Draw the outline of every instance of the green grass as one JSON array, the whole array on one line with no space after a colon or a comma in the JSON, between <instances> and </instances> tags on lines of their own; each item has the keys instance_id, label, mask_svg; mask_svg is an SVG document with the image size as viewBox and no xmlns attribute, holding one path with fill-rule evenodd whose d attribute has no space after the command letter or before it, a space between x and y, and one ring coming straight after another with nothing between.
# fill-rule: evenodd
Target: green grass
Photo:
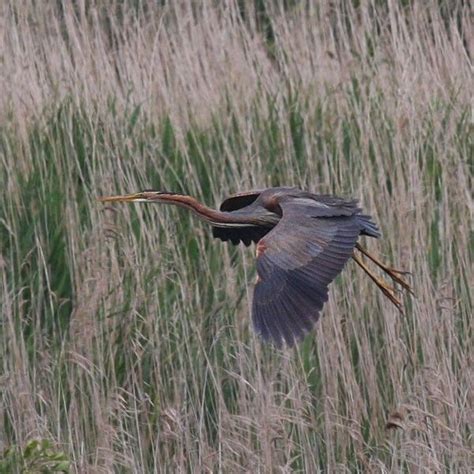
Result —
<instances>
[{"instance_id":1,"label":"green grass","mask_svg":"<svg viewBox=\"0 0 474 474\"><path fill-rule=\"evenodd\" d=\"M0 99L0 306L0 464L19 471L31 461L24 457L34 439L74 472L222 471L226 472L412 470L467 470L471 443L468 421L469 360L472 342L472 211L469 200L472 184L469 91L470 72L462 40L462 7L454 13L460 37L450 36L445 28L445 9L434 6L406 16L408 6L369 5L367 12L355 4L303 9L290 2L282 12L268 2L259 2L255 10L210 7L206 20L186 2L159 6L113 2L118 14L95 22L77 12L51 9L31 21L35 6L26 1L22 7L5 6L8 23L4 69L14 76L0 75L5 92ZM153 188L188 193L214 206L231 192L274 185L295 185L318 192L357 196L380 224L384 238L369 247L397 266L410 270L417 298L406 298L406 315L400 315L352 263L333 285L320 323L298 348L281 350L262 344L252 332L249 311L254 279L254 249L236 248L212 239L210 229L181 209L141 205L103 206L96 197ZM402 413L404 430L388 430L384 427L393 412Z\"/></svg>"}]
</instances>

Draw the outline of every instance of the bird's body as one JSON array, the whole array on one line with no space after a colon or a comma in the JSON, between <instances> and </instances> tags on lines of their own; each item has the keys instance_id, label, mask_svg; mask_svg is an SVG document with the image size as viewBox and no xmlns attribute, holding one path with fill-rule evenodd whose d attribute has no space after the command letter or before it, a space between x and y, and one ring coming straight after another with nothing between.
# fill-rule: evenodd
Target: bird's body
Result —
<instances>
[{"instance_id":1,"label":"bird's body","mask_svg":"<svg viewBox=\"0 0 474 474\"><path fill-rule=\"evenodd\" d=\"M381 234L370 216L363 214L356 200L348 200L334 196L313 194L296 188L278 187L236 194L224 200L219 211L207 207L189 196L173 193L150 191L124 196L104 197L102 201L139 201L168 203L187 208L212 225L213 236L222 240L249 245L256 242L257 276L252 307L252 317L255 328L264 340L272 340L278 347L284 342L291 346L313 328L328 297L328 286L340 272L351 257L364 269L396 306L400 308L400 303L392 289L370 271L354 252L355 247L366 255L398 283L410 291L408 284L398 276L401 272L388 268L367 252L357 242L361 235L378 238Z\"/></svg>"},{"instance_id":2,"label":"bird's body","mask_svg":"<svg viewBox=\"0 0 474 474\"><path fill-rule=\"evenodd\" d=\"M238 194L227 198L221 205L219 210L238 215L239 211L245 215L259 211L262 207L271 213L266 219L255 226L239 227L238 232L235 228L227 231L227 226L220 226L214 223L213 235L223 240L229 240L236 244L242 242L248 246L252 241L256 243L279 223L283 216L283 208L290 206L298 208L297 217L299 223L305 218L354 217L360 224L362 234L371 236L376 238L380 236L377 226L371 221L369 216L362 215L356 200L346 200L332 195L319 195L303 191L296 188L279 187L269 189Z\"/></svg>"}]
</instances>

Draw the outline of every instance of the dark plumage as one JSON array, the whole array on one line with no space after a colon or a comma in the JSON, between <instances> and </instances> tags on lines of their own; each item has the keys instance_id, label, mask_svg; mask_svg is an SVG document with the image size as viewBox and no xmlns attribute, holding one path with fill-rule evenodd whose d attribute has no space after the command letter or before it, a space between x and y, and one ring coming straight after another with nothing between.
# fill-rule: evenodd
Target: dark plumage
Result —
<instances>
[{"instance_id":1,"label":"dark plumage","mask_svg":"<svg viewBox=\"0 0 474 474\"><path fill-rule=\"evenodd\" d=\"M353 249L357 249L375 263L395 281L411 292L410 286L399 276L402 272L389 268L362 248L358 242L360 235L378 238L381 234L370 216L363 214L356 200L348 200L328 195L317 195L294 188L279 187L237 194L224 200L219 211L207 207L189 196L166 192L148 191L130 195L103 198L102 201L129 202L140 201L168 203L189 209L202 219L212 224L212 232L214 237L237 244L241 242L247 246L256 242L257 276L252 307L252 317L255 329L264 340L271 340L280 347L284 341L289 347L302 338L313 328L328 297L328 286L342 270L351 256L382 290L387 297L400 309L401 305L392 288L370 271Z\"/></svg>"},{"instance_id":2,"label":"dark plumage","mask_svg":"<svg viewBox=\"0 0 474 474\"><path fill-rule=\"evenodd\" d=\"M250 206L270 207L281 217L275 226L259 227L252 226L229 228L213 227L213 236L236 244L242 241L246 246L252 242L259 243L257 249L257 271L258 277L253 298L252 315L256 331L266 340L271 339L279 346L284 340L289 346L311 330L328 298L328 285L338 275L353 252L356 242L361 234L377 238L380 234L376 225L369 216L363 215L355 200L347 200L333 196L312 194L293 188L274 188L263 191L258 191L228 198L220 206L221 211L235 211Z\"/></svg>"}]
</instances>

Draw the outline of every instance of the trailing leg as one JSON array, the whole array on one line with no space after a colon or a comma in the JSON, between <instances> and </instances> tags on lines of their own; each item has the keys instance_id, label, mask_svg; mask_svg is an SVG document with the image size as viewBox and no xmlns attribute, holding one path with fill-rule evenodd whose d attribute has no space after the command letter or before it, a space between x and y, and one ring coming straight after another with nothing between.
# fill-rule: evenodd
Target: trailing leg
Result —
<instances>
[{"instance_id":1,"label":"trailing leg","mask_svg":"<svg viewBox=\"0 0 474 474\"><path fill-rule=\"evenodd\" d=\"M380 278L369 269L365 263L361 260L359 256L354 253L352 257L354 260L367 274L376 284L381 290L384 294L397 308L402 313L402 304L400 300L396 297L396 293L394 289L387 284L384 280Z\"/></svg>"},{"instance_id":2,"label":"trailing leg","mask_svg":"<svg viewBox=\"0 0 474 474\"><path fill-rule=\"evenodd\" d=\"M392 278L392 280L400 285L411 294L414 295L414 293L411 287L405 280L400 277L400 275L405 275L410 273L406 271L397 270L389 267L378 259L378 258L371 254L358 243L357 242L356 248L379 267Z\"/></svg>"}]
</instances>

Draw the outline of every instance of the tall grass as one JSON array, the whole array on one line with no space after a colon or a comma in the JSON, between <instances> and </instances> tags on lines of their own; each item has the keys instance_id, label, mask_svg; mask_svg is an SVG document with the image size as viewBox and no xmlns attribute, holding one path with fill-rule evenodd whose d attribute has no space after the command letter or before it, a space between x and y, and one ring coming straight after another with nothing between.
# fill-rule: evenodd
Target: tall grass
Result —
<instances>
[{"instance_id":1,"label":"tall grass","mask_svg":"<svg viewBox=\"0 0 474 474\"><path fill-rule=\"evenodd\" d=\"M472 284L473 280L471 67L468 7L461 2L285 2L205 2L198 8L194 2L112 1L42 2L10 0L1 6L0 131L0 307L0 448L23 447L34 438L47 439L68 456L74 472L212 472L467 471L472 463ZM297 348L281 350L262 345L250 328L249 312L255 268L253 250L232 247L211 239L210 230L182 210L152 206L101 206L96 196L155 188L189 193L213 205L233 191L283 184L358 197L382 227L383 239L366 244L395 265L410 270L417 298L406 300L407 313L402 317L352 263L332 286L324 316L313 333Z\"/></svg>"}]
</instances>

